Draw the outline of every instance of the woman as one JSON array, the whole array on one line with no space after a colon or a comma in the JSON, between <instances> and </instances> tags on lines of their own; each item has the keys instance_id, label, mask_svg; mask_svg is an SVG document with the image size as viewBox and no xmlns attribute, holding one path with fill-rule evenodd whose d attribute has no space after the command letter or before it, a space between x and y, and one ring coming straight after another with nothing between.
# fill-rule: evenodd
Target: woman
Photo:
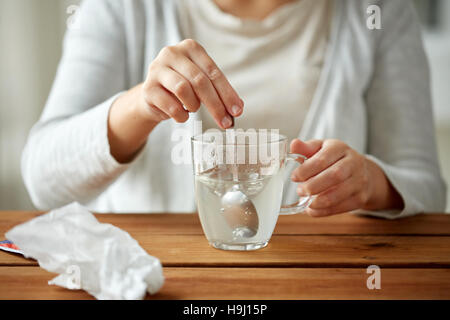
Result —
<instances>
[{"instance_id":1,"label":"woman","mask_svg":"<svg viewBox=\"0 0 450 320\"><path fill-rule=\"evenodd\" d=\"M431 107L428 68L421 41L419 25L411 4L406 1L376 1L381 10L382 29L370 30L366 24L369 1L287 0L138 0L134 1L86 0L80 11L78 29L69 30L65 40L64 53L50 97L40 120L31 131L22 159L23 176L33 201L38 208L47 209L78 201L99 212L193 212L195 208L191 166L176 165L170 161L172 146L171 133L178 128L191 128L194 119L203 119L203 129L215 127L227 129L236 121L236 128L278 128L293 140L291 150L311 158L291 175L298 186L289 186L287 201L292 201L296 194L317 196L308 211L311 216L324 216L352 211L393 219L427 211L443 211L445 204L445 185L441 177L437 158Z\"/></svg>"}]
</instances>

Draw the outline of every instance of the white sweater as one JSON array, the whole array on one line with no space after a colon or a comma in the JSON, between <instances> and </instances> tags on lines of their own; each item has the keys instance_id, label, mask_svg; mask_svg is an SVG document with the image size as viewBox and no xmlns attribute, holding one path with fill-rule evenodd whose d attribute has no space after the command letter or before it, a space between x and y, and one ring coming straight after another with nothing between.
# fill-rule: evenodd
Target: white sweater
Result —
<instances>
[{"instance_id":1,"label":"white sweater","mask_svg":"<svg viewBox=\"0 0 450 320\"><path fill-rule=\"evenodd\" d=\"M22 169L24 180L34 204L41 209L51 209L77 200L98 212L194 212L195 208L192 167L188 165L176 165L170 161L172 146L171 134L178 128L192 130L195 114L185 125L167 121L157 126L150 136L145 149L132 163L125 165L118 164L110 154L107 136L107 120L109 108L118 94L143 81L150 63L164 46L178 43L181 39L176 8L174 0L85 0L80 15L80 29L69 31L66 36L63 55L53 87L40 121L33 127L22 156ZM379 165L403 198L405 204L404 211L368 212L368 214L390 218L396 218L423 212L439 212L445 209L445 184L441 177L437 157L430 94L429 71L422 44L418 20L409 1L383 1L335 0L330 40L322 73L311 105L298 137L304 140L334 138L342 140L359 152L365 154ZM382 30L369 30L366 26L366 7L375 3L381 7ZM286 202L295 200L295 188L290 184L286 191Z\"/></svg>"}]
</instances>

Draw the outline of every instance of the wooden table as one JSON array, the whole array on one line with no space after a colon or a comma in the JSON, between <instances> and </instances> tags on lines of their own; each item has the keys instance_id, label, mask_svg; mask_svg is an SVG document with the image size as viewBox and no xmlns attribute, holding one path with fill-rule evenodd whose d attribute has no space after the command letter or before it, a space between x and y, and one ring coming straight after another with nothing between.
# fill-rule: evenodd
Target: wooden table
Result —
<instances>
[{"instance_id":1,"label":"wooden table","mask_svg":"<svg viewBox=\"0 0 450 320\"><path fill-rule=\"evenodd\" d=\"M450 299L450 215L440 214L421 215L405 219L392 221L347 214L324 218L313 218L301 215L280 217L274 234L267 248L251 252L235 252L218 250L209 246L203 234L197 215L191 214L111 215L96 215L100 221L113 224L130 233L148 253L159 258L163 264L166 281L161 291L149 299ZM72 291L46 284L54 276L39 267L36 262L14 254L0 252L0 299L91 299L85 291ZM0 212L0 239L13 226L37 216L39 212ZM381 289L368 290L367 285L367 268L370 264L381 267Z\"/></svg>"}]
</instances>

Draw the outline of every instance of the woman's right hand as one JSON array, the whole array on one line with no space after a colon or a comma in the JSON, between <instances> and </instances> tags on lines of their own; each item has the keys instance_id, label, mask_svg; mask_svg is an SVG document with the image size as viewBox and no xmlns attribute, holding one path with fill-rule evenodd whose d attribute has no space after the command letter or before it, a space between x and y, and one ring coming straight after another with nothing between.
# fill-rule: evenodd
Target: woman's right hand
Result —
<instances>
[{"instance_id":1,"label":"woman's right hand","mask_svg":"<svg viewBox=\"0 0 450 320\"><path fill-rule=\"evenodd\" d=\"M197 112L201 104L205 106L216 122L223 130L232 127L234 123L233 117L240 116L243 111L244 104L223 73L209 56L203 47L193 40L189 39L183 41L176 45L163 48L159 54L149 67L147 78L144 83L138 85L119 97L112 105L108 120L108 136L111 154L117 161L122 163L129 162L145 143L149 134L159 122L172 118L178 122L184 122L188 120L190 112Z\"/></svg>"},{"instance_id":2,"label":"woman's right hand","mask_svg":"<svg viewBox=\"0 0 450 320\"><path fill-rule=\"evenodd\" d=\"M230 84L225 76L202 46L192 39L187 39L174 46L164 47L149 67L148 75L142 87L144 99L146 103L145 107L150 117L157 121L161 121L171 118L178 122L185 122L189 117L189 112L197 112L202 102L220 127L226 129L233 126L233 118L242 114L243 108L243 102Z\"/></svg>"}]
</instances>

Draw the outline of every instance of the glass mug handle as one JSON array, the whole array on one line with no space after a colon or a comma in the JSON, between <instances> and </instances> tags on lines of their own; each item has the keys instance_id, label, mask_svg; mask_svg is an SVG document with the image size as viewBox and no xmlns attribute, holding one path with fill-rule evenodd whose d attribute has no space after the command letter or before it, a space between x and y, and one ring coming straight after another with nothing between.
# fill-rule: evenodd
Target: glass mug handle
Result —
<instances>
[{"instance_id":1,"label":"glass mug handle","mask_svg":"<svg viewBox=\"0 0 450 320\"><path fill-rule=\"evenodd\" d=\"M305 197L299 197L299 200L295 203L288 205L281 206L279 214L282 215L291 215L296 214L303 213L306 208L310 205L314 198L314 196L307 196ZM286 159L286 161L292 161L299 162L297 161L299 158L303 159L303 162L308 159L304 155L292 153L288 153Z\"/></svg>"}]
</instances>

